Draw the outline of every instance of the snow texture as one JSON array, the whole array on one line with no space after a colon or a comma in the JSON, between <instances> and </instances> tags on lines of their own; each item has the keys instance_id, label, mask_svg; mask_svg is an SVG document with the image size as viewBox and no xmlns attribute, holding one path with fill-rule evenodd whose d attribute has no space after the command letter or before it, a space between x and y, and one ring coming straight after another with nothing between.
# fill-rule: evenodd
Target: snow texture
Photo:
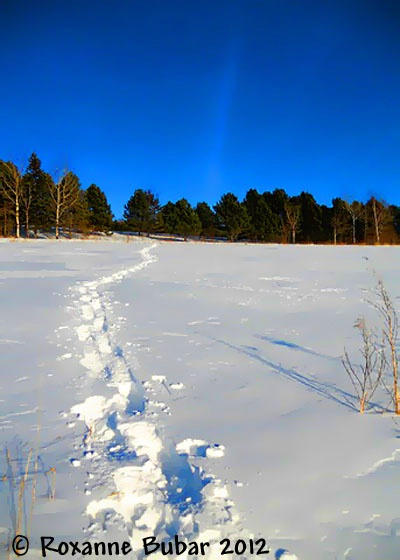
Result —
<instances>
[{"instance_id":1,"label":"snow texture","mask_svg":"<svg viewBox=\"0 0 400 560\"><path fill-rule=\"evenodd\" d=\"M271 549L270 557L283 560L397 560L400 543L398 424L386 407L385 394L378 394L364 417L356 413L356 400L340 361L344 345L355 358L359 342L352 324L361 313L372 322L377 319L365 300L374 281L371 266L381 273L390 292L397 297L399 249L392 247L332 247L181 243L153 243L144 239L127 242L117 236L116 240L54 242L50 240L0 244L0 287L3 296L0 328L1 444L9 450L16 480L20 477L29 448L39 452L35 509L31 523L32 557L37 556L39 535L52 534L59 540L129 540L137 558L144 558L142 539L154 535L158 541L170 541L175 534L185 541L210 541L265 538ZM7 557L6 544L15 524L15 494L9 486L10 473L3 453L0 525L1 556ZM212 546L206 558L220 558L220 547ZM56 492L52 497L52 475L56 472Z\"/></svg>"}]
</instances>

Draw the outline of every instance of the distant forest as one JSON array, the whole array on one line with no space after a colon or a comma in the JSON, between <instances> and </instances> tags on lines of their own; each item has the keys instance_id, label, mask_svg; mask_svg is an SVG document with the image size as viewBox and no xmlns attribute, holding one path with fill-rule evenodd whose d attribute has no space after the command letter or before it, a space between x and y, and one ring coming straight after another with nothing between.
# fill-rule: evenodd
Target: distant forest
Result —
<instances>
[{"instance_id":1,"label":"distant forest","mask_svg":"<svg viewBox=\"0 0 400 560\"><path fill-rule=\"evenodd\" d=\"M26 169L21 170L14 163L0 160L0 235L10 237L35 237L41 232L54 231L57 239L61 232L80 232L84 233L122 231L147 235L163 233L181 235L185 240L192 237L207 239L225 238L230 241L245 240L256 242L306 243L368 243L400 243L400 207L372 197L366 203L334 197L330 206L320 205L310 193L303 191L297 196L289 196L283 189L261 192L250 188L241 202L234 193L225 193L212 208L207 202L199 202L194 208L185 198L161 206L157 196L149 190L136 189L126 203L122 220L115 220L105 193L94 183L84 190L76 174L70 171L52 175L43 170L39 159L34 152L30 157Z\"/></svg>"}]
</instances>

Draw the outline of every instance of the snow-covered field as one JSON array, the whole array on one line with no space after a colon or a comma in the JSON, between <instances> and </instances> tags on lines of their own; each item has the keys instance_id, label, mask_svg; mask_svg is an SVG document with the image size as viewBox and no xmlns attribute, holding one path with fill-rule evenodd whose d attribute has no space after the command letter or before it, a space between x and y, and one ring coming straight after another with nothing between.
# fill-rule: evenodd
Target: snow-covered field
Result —
<instances>
[{"instance_id":1,"label":"snow-covered field","mask_svg":"<svg viewBox=\"0 0 400 560\"><path fill-rule=\"evenodd\" d=\"M218 542L225 537L248 543L243 558L252 558L249 542L265 538L272 558L310 560L397 560L400 556L400 423L377 405L386 403L378 394L376 411L360 415L354 409L353 390L340 362L344 345L355 358L359 349L358 331L352 327L359 314L375 317L365 300L375 281L371 269L381 274L397 308L400 249L393 247L337 247L175 243L154 243L144 240L121 240L0 242L0 453L0 523L1 557L8 558L5 544L18 531L30 537L31 545L27 558L41 558L40 535L51 535L58 542L128 541L134 552L128 558L143 558L143 539L154 535L160 543L177 535L181 540L211 542L204 558L220 558L222 549ZM64 558L76 557L71 548ZM47 558L59 558L58 553L48 553Z\"/></svg>"}]
</instances>

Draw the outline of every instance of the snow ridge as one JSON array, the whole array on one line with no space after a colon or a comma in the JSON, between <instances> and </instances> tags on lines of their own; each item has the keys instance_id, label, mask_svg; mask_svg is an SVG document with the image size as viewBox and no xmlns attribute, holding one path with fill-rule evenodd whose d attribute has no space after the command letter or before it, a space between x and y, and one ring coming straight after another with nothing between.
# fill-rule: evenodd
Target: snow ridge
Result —
<instances>
[{"instance_id":1,"label":"snow ridge","mask_svg":"<svg viewBox=\"0 0 400 560\"><path fill-rule=\"evenodd\" d=\"M152 251L154 244L141 250L142 263L106 277L80 284L77 288L79 295L80 323L75 330L84 348L81 363L100 388L99 393L72 407L71 412L84 422L87 429L82 445L82 458L70 460L74 466L84 465L90 481L86 483L86 494L96 494L96 498L89 502L85 511L91 520L90 532L93 537L113 526L124 527L137 558L143 557L143 537L156 536L158 542L170 540L177 533L182 540L198 540L216 543L225 537L239 538L249 536L242 527L225 483L213 477L192 460L192 447L186 441L176 445L162 437L151 403L146 396L146 389L151 389L151 383L140 383L128 365L113 328L108 321L110 302L100 288L115 283L157 261ZM220 547L211 547L208 559L220 557ZM223 455L223 445L220 450L209 451L205 457L217 457ZM104 497L104 488L113 490ZM206 448L208 442L200 441Z\"/></svg>"}]
</instances>

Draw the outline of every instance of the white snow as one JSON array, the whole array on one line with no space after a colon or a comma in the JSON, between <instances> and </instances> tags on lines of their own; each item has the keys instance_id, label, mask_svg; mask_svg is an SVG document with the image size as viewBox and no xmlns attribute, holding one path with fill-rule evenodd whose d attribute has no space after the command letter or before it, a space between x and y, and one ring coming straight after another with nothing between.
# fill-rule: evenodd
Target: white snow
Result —
<instances>
[{"instance_id":1,"label":"white snow","mask_svg":"<svg viewBox=\"0 0 400 560\"><path fill-rule=\"evenodd\" d=\"M180 390L184 389L184 387L183 383L179 382L177 383L170 383L169 386L172 389L176 390Z\"/></svg>"},{"instance_id":2,"label":"white snow","mask_svg":"<svg viewBox=\"0 0 400 560\"><path fill-rule=\"evenodd\" d=\"M199 447L207 447L208 445L206 441L204 440L187 438L181 442L176 445L176 450L179 454L196 455L197 451Z\"/></svg>"},{"instance_id":3,"label":"white snow","mask_svg":"<svg viewBox=\"0 0 400 560\"><path fill-rule=\"evenodd\" d=\"M400 546L400 515L399 511L400 451L398 436L400 423L387 410L384 392L374 398L375 410L359 416L351 385L339 360L345 346L357 358L359 343L353 321L363 313L373 323L375 314L364 300L375 281L367 264L382 275L397 307L400 249L393 247L338 247L169 243L154 244L146 239L125 241L122 235L117 240L0 242L0 286L1 294L0 335L1 445L8 448L17 489L29 449L40 452L34 512L30 527L33 555L38 554L39 535L52 534L59 540L129 540L137 558L143 558L142 539L152 535L168 541L175 533L186 542L265 538L271 549L270 557L283 560L398 560ZM11 471L3 452L1 466L0 556L7 554L5 544L15 530L17 492L10 489ZM206 558L220 558L220 549L214 545ZM34 476L29 472L26 512Z\"/></svg>"}]
</instances>

